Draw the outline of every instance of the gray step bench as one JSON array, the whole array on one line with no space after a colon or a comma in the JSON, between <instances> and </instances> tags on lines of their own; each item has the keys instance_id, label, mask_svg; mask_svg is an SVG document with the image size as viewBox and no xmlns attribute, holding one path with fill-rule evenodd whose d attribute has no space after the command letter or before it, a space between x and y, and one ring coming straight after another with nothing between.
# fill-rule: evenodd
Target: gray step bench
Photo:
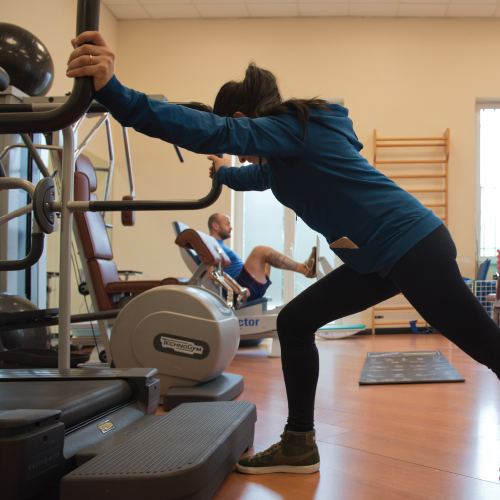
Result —
<instances>
[{"instance_id":1,"label":"gray step bench","mask_svg":"<svg viewBox=\"0 0 500 500\"><path fill-rule=\"evenodd\" d=\"M61 479L61 500L101 500L118 499L123 500L157 496L165 500L177 499L190 500L201 500L210 499L243 453L252 446L256 419L256 409L253 403L238 401L232 402L188 403L180 405L167 414L145 416L120 432L78 453L76 457L78 467Z\"/></svg>"}]
</instances>

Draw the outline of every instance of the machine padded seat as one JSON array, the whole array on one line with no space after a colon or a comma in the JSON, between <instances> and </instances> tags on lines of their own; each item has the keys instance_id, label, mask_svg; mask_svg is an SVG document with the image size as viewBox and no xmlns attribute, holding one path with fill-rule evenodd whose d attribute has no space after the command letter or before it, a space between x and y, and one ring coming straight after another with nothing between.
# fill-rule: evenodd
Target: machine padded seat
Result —
<instances>
[{"instance_id":1,"label":"machine padded seat","mask_svg":"<svg viewBox=\"0 0 500 500\"><path fill-rule=\"evenodd\" d=\"M159 286L170 285L188 285L189 279L185 278L178 278L170 277L160 280L131 280L112 282L107 284L106 289L107 293L140 293Z\"/></svg>"},{"instance_id":2,"label":"machine padded seat","mask_svg":"<svg viewBox=\"0 0 500 500\"><path fill-rule=\"evenodd\" d=\"M119 281L111 282L107 284L105 289L107 293L113 294L114 293L122 293L127 292L134 293L138 293L149 290L159 286L163 283L159 280L121 280Z\"/></svg>"}]
</instances>

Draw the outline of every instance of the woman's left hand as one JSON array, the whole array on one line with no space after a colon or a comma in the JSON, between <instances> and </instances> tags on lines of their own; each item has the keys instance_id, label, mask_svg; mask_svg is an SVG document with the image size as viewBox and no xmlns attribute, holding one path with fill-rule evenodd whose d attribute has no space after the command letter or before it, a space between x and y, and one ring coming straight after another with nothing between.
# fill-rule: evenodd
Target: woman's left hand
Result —
<instances>
[{"instance_id":1,"label":"woman's left hand","mask_svg":"<svg viewBox=\"0 0 500 500\"><path fill-rule=\"evenodd\" d=\"M71 78L89 76L93 76L95 90L98 91L107 84L114 74L114 62L115 56L106 44L105 40L99 32L84 32L71 41L74 49L69 58L66 75Z\"/></svg>"}]
</instances>

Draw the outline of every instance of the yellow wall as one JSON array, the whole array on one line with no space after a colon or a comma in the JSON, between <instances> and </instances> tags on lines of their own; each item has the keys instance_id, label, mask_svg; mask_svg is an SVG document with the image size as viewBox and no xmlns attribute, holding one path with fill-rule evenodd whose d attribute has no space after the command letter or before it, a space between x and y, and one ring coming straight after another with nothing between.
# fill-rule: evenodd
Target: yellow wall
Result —
<instances>
[{"instance_id":1,"label":"yellow wall","mask_svg":"<svg viewBox=\"0 0 500 500\"><path fill-rule=\"evenodd\" d=\"M279 77L285 97L303 97L344 98L359 138L365 144L364 155L371 161L373 157L373 130L384 136L441 136L448 126L451 130L449 226L457 244L462 273L474 275L475 195L475 99L499 96L500 67L495 63L500 46L500 20L478 19L315 19L298 19L124 21L119 23L119 79L125 84L148 93L163 93L171 100L196 100L212 104L219 86L230 78L240 78L250 59L270 69ZM193 160L192 167L178 165L171 146L135 134L132 140L138 196L158 198L197 196L207 187L205 160ZM170 221L179 214L138 214L136 229L116 227L114 235L117 258L127 266L140 259L139 267L152 277L162 277L182 269L177 250L173 248ZM209 209L199 213L182 214L182 219L203 230ZM230 213L230 194L226 189L216 209ZM129 244L132 233L140 236L131 240L139 244Z\"/></svg>"}]
</instances>

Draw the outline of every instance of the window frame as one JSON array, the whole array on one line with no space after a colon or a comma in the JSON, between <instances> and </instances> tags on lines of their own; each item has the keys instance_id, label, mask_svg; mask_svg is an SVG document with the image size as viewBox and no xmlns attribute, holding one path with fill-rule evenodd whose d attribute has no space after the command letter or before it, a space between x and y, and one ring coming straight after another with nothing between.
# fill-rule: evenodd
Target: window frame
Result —
<instances>
[{"instance_id":1,"label":"window frame","mask_svg":"<svg viewBox=\"0 0 500 500\"><path fill-rule=\"evenodd\" d=\"M476 205L475 210L476 232L475 238L476 242L476 257L478 266L484 260L489 258L494 260L497 258L496 254L490 255L482 255L481 239L483 230L482 224L481 193L481 183L480 179L481 171L481 134L480 132L481 118L480 114L482 109L498 109L500 112L500 98L478 98L476 101L475 120L476 136L476 170L475 174L476 186Z\"/></svg>"}]
</instances>

